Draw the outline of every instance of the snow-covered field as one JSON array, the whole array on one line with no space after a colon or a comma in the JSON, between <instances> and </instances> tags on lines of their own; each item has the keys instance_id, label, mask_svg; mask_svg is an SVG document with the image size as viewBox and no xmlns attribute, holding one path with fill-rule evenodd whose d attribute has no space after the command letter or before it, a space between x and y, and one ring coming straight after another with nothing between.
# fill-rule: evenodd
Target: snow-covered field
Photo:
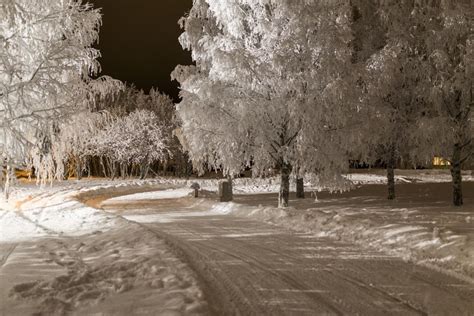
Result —
<instances>
[{"instance_id":1,"label":"snow-covered field","mask_svg":"<svg viewBox=\"0 0 474 316\"><path fill-rule=\"evenodd\" d=\"M140 183L132 181L104 184L95 180L83 183L69 183L42 190L24 187L15 193L15 198L8 203L4 202L0 211L0 289L0 315L19 315L41 313L48 315L61 315L65 313L86 314L107 313L115 315L148 314L197 314L206 313L207 306L192 270L177 258L166 243L152 232L122 218L83 204L79 199L109 191L119 193L132 188L136 190L160 189L158 181Z\"/></svg>"},{"instance_id":2,"label":"snow-covered field","mask_svg":"<svg viewBox=\"0 0 474 316\"><path fill-rule=\"evenodd\" d=\"M386 201L386 187L382 185L386 181L378 174L353 174L348 177L359 183L358 188L352 191L339 194L317 193L317 202L312 198L291 201L290 208L283 210L276 208L276 195L261 195L257 194L238 196L232 204L232 213L257 219L298 231L312 232L317 235L328 236L342 240L359 243L368 247L373 247L418 263L432 266L450 273L457 273L460 277L474 279L474 184L471 173L466 171L464 188L465 206L461 208L451 207L451 188L447 171L422 171L420 172L406 172L397 183L398 197L396 201Z\"/></svg>"},{"instance_id":3,"label":"snow-covered field","mask_svg":"<svg viewBox=\"0 0 474 316\"><path fill-rule=\"evenodd\" d=\"M104 199L104 194L114 197L108 203L134 200L175 199L188 196L191 192L190 185L196 181L214 199L218 180L193 179L189 180L161 179L142 181L133 180L110 182L97 179L80 182L67 182L42 189L30 184L24 184L14 192L10 202L0 202L0 251L2 256L0 270L0 314L12 311L17 314L41 311L46 314L68 312L92 314L106 311L114 314L153 313L206 313L207 306L195 277L189 267L178 259L164 241L150 231L127 220L144 222L133 217L125 218L107 213L94 207L98 202L83 204L84 200ZM180 217L230 213L263 221L291 229L358 243L457 275L468 280L474 278L474 182L465 182L466 205L462 208L450 207L449 170L424 170L420 171L398 171L397 184L398 199L392 203L385 200L385 178L382 171L346 175L359 188L342 194L317 193L318 199L292 200L290 208L282 210L275 207L278 179L237 179L233 185L237 194L234 203L211 203L209 211L183 213L159 219L162 222L179 220ZM464 181L474 181L471 171L464 174ZM317 190L308 183L307 191Z\"/></svg>"}]
</instances>

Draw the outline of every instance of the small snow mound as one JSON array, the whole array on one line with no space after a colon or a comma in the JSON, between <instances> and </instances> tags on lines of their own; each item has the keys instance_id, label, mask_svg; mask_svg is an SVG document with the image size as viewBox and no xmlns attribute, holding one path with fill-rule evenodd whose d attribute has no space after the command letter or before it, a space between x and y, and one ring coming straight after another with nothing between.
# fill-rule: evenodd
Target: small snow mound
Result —
<instances>
[{"instance_id":1,"label":"small snow mound","mask_svg":"<svg viewBox=\"0 0 474 316\"><path fill-rule=\"evenodd\" d=\"M189 196L192 192L192 190L188 188L182 188L180 189L176 189L162 190L150 192L140 193L122 196L114 198L108 200L108 202L134 201L147 200L172 199L181 198Z\"/></svg>"},{"instance_id":2,"label":"small snow mound","mask_svg":"<svg viewBox=\"0 0 474 316\"><path fill-rule=\"evenodd\" d=\"M236 205L236 204L232 202L228 202L226 203L220 203L213 206L211 210L212 213L223 214L228 214L232 212Z\"/></svg>"}]
</instances>

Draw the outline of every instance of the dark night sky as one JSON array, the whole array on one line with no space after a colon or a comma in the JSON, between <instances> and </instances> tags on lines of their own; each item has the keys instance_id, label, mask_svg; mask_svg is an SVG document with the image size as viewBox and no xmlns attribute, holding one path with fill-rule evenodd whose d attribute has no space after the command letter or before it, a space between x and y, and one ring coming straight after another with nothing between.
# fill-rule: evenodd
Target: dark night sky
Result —
<instances>
[{"instance_id":1,"label":"dark night sky","mask_svg":"<svg viewBox=\"0 0 474 316\"><path fill-rule=\"evenodd\" d=\"M192 7L192 0L88 0L97 8L102 8L103 20L103 25L101 29L99 48L102 54L101 62L103 75L108 75L134 85L146 92L152 87L156 87L176 99L178 91L176 82L171 82L170 74L177 64L191 64L189 52L183 51L178 41L178 36L182 33L176 21Z\"/></svg>"}]
</instances>

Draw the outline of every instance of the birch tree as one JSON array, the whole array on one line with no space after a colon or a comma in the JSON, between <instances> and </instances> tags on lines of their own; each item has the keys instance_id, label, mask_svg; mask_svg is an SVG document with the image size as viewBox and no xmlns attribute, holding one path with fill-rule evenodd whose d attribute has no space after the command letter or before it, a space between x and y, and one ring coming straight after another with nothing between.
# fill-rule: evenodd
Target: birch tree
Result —
<instances>
[{"instance_id":1,"label":"birch tree","mask_svg":"<svg viewBox=\"0 0 474 316\"><path fill-rule=\"evenodd\" d=\"M372 162L376 160L385 164L387 168L388 192L388 199L395 199L395 168L404 160L415 167L419 164L425 165L429 164L436 151L436 146L441 136L434 126L438 126L437 112L430 100L429 66L427 60L430 53L426 41L431 31L432 4L409 0L405 1L388 1L377 3L377 17L380 21L374 33L384 34L384 46L374 51L366 62L366 74L364 78L363 92L363 98L369 107L371 114L370 125L373 130L368 133L367 141L372 145L369 157ZM373 133L374 128L377 132Z\"/></svg>"},{"instance_id":2,"label":"birch tree","mask_svg":"<svg viewBox=\"0 0 474 316\"><path fill-rule=\"evenodd\" d=\"M290 1L273 1L261 2L241 0L215 1L195 1L189 16L180 20L185 31L180 38L183 48L191 50L196 66L178 67L172 76L181 83L181 95L183 100L177 107L178 114L183 122L183 133L195 165L221 165L227 174L237 173L243 168L251 165L255 175L265 174L272 167L279 169L281 180L279 203L281 207L287 206L289 197L289 179L294 167L298 166L300 175L315 172L333 181L337 172L347 166L346 139L338 132L349 126L346 121L351 108L347 96L351 88L348 82L351 53L350 6L344 1L325 2L313 1L298 2Z\"/></svg>"},{"instance_id":3,"label":"birch tree","mask_svg":"<svg viewBox=\"0 0 474 316\"><path fill-rule=\"evenodd\" d=\"M473 92L474 64L474 10L470 1L461 0L459 1L442 1L438 7L433 8L430 17L430 31L426 39L429 55L429 63L432 68L430 79L432 86L432 99L436 106L441 118L439 125L441 145L438 153L450 161L453 187L453 205L458 206L463 205L462 179L461 171L465 163L473 160L474 148L474 130L473 115L474 111Z\"/></svg>"}]
</instances>

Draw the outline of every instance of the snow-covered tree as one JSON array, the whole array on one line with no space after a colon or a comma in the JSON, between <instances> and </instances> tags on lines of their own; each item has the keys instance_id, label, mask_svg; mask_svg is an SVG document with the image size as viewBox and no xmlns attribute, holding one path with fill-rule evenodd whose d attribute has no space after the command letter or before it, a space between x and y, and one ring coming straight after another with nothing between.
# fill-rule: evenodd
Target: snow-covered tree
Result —
<instances>
[{"instance_id":1,"label":"snow-covered tree","mask_svg":"<svg viewBox=\"0 0 474 316\"><path fill-rule=\"evenodd\" d=\"M117 166L121 168L122 177L126 176L126 168L130 165L134 165L139 166L141 179L146 177L150 166L153 162L162 161L169 158L170 153L168 149L167 139L164 132L165 128L160 122L157 117L153 112L146 110L136 110L128 115L121 117L117 117L113 119L91 139L89 146L89 151L90 155L105 158L110 169L110 176L114 178L117 171Z\"/></svg>"},{"instance_id":2,"label":"snow-covered tree","mask_svg":"<svg viewBox=\"0 0 474 316\"><path fill-rule=\"evenodd\" d=\"M181 95L183 99L177 109L183 124L182 130L193 161L198 168L207 164L214 167L223 167L225 174L236 174L243 168L251 165L255 175L265 174L272 167L279 168L281 176L279 206L288 206L289 178L295 166L301 175L313 173L333 180L338 172L347 166L347 150L355 133L350 133L349 113L358 114L351 103L350 66L352 53L351 8L347 1L270 1L230 0L224 1L196 0L191 11L181 22L185 30L180 39L183 47L191 50L196 66L178 67L173 75L181 84ZM343 130L347 136L342 138Z\"/></svg>"},{"instance_id":3,"label":"snow-covered tree","mask_svg":"<svg viewBox=\"0 0 474 316\"><path fill-rule=\"evenodd\" d=\"M22 0L1 0L0 5L0 149L8 159L20 163L27 159L29 151L52 127L53 121L57 124L78 110L86 108L99 96L103 96L120 87L120 83L107 77L92 79L100 70L98 59L101 53L91 46L97 41L101 17L100 12L89 5L76 0L40 0L36 1Z\"/></svg>"},{"instance_id":4,"label":"snow-covered tree","mask_svg":"<svg viewBox=\"0 0 474 316\"><path fill-rule=\"evenodd\" d=\"M453 203L457 206L463 205L462 182L461 170L464 164L473 158L474 150L474 125L473 120L474 114L473 88L474 68L474 11L471 1L462 0L458 1L443 1L437 6L431 8L428 22L429 32L426 39L429 55L429 63L432 68L430 79L432 86L432 101L437 105L441 120L438 128L441 132L440 140L442 145L438 153L450 161L453 184Z\"/></svg>"},{"instance_id":5,"label":"snow-covered tree","mask_svg":"<svg viewBox=\"0 0 474 316\"><path fill-rule=\"evenodd\" d=\"M372 115L370 122L371 129L367 138L367 142L373 142L368 158L382 162L387 166L388 194L389 199L395 199L395 183L394 170L401 159L407 159L416 167L416 163L430 161L434 154L433 138L436 134L427 133L430 129L426 125L434 121L430 120L433 112L427 99L428 92L426 56L426 48L423 39L425 32L423 21L420 17L423 7L417 11L417 6L414 2L398 1L388 1L380 5L379 10L380 28L384 28L385 38L385 44L383 48L376 52L366 61L365 92L364 100L370 108Z\"/></svg>"},{"instance_id":6,"label":"snow-covered tree","mask_svg":"<svg viewBox=\"0 0 474 316\"><path fill-rule=\"evenodd\" d=\"M408 158L413 164L431 159L434 154L444 156L450 161L453 180L453 201L455 205L462 205L461 170L463 164L472 156L473 146L472 101L473 19L474 13L469 1L397 1L393 0L378 3L378 15L384 22L385 46L373 54L367 63L367 99L372 106L375 117L371 122L381 127L372 139L377 141L379 152L375 152L375 156L385 162L388 168L389 198L395 198L393 169L400 158Z\"/></svg>"},{"instance_id":7,"label":"snow-covered tree","mask_svg":"<svg viewBox=\"0 0 474 316\"><path fill-rule=\"evenodd\" d=\"M162 164L154 164L153 169L155 170L160 168L167 169L168 163L172 163L177 169L184 168L185 170L189 162L184 157L185 155L177 137L173 134L179 125L179 121L176 117L175 106L173 101L168 95L161 93L158 89L153 88L146 94L143 90L139 90L133 86L126 86L124 90L119 93L115 96L97 104L96 110L101 111L106 111L117 117L125 116L134 111L139 110L145 110L153 112L156 116L163 130L163 137L166 141L172 157L172 161L164 160Z\"/></svg>"}]
</instances>

